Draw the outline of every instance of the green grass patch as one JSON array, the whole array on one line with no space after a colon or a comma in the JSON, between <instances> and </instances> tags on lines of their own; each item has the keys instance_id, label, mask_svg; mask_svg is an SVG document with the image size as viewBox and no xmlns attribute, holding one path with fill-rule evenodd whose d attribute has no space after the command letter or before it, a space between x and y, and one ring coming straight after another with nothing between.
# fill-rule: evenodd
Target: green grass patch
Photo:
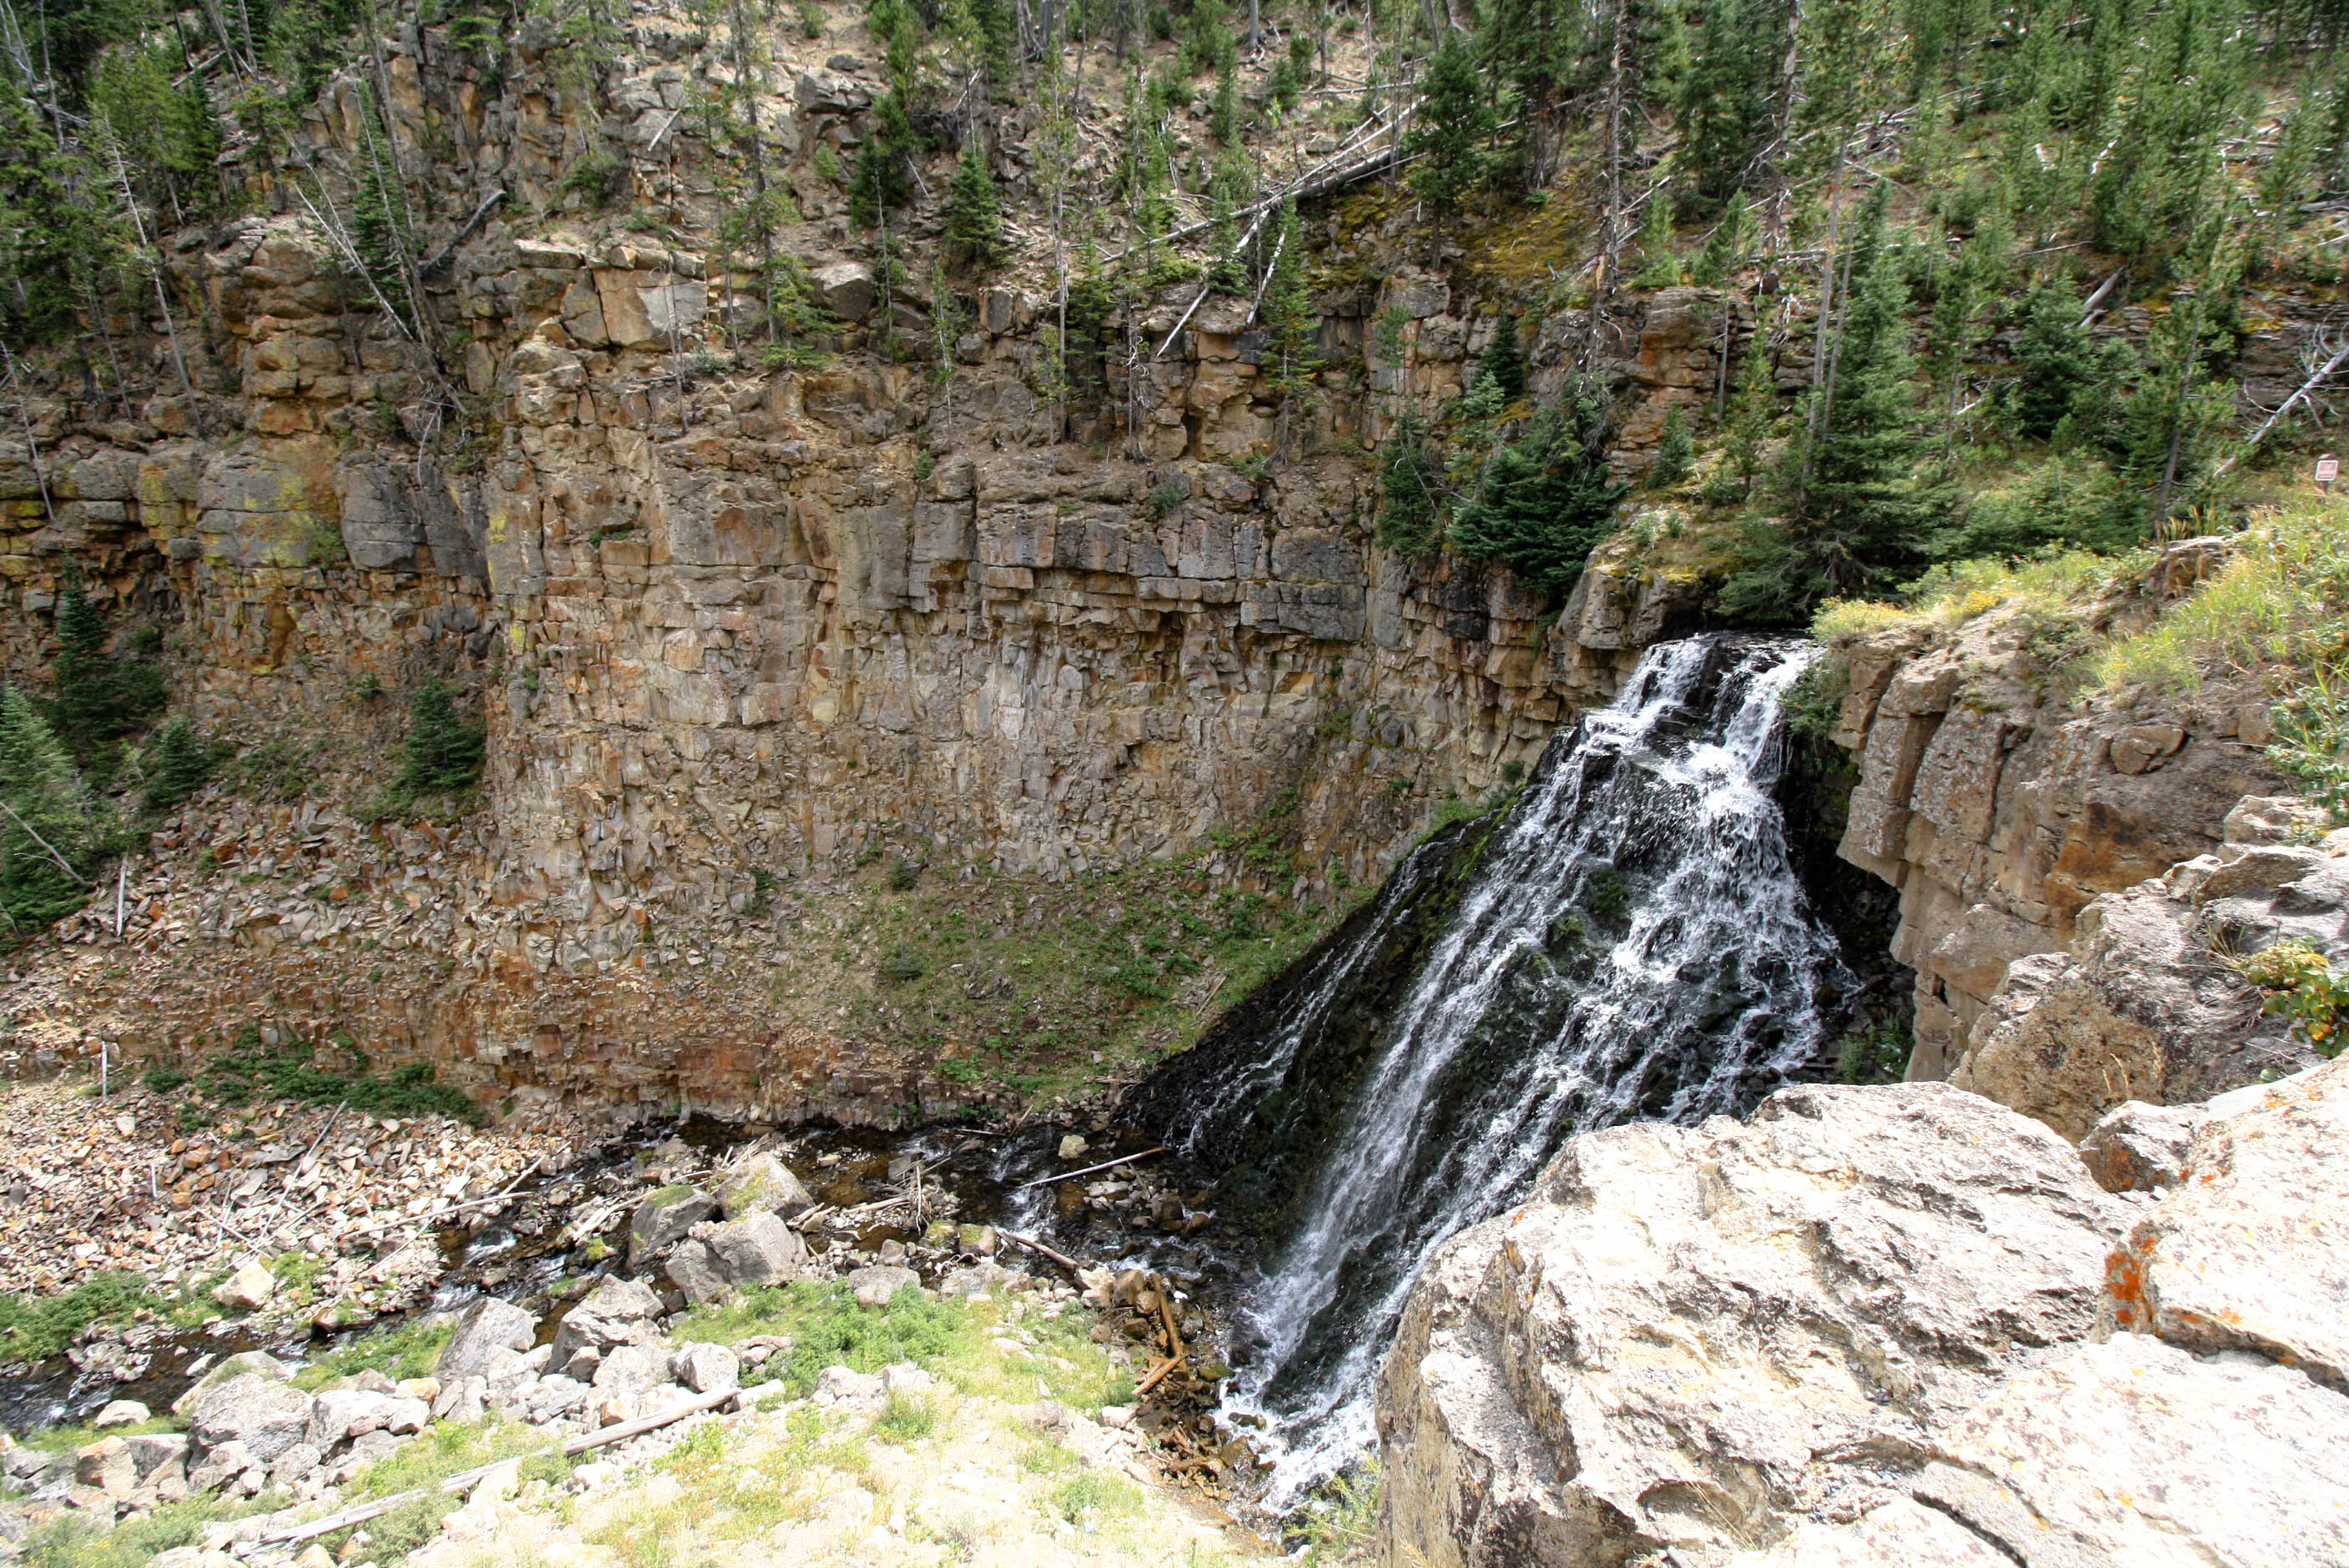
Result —
<instances>
[{"instance_id":1,"label":"green grass patch","mask_svg":"<svg viewBox=\"0 0 2349 1568\"><path fill-rule=\"evenodd\" d=\"M874 1429L874 1435L883 1440L907 1447L934 1434L938 1425L937 1412L928 1400L893 1389L887 1396Z\"/></svg>"},{"instance_id":2,"label":"green grass patch","mask_svg":"<svg viewBox=\"0 0 2349 1568\"><path fill-rule=\"evenodd\" d=\"M153 1292L143 1275L124 1272L99 1273L66 1292L47 1296L14 1293L0 1294L0 1361L40 1360L61 1354L82 1330L97 1322L128 1322L141 1309L162 1313L176 1303Z\"/></svg>"},{"instance_id":3,"label":"green grass patch","mask_svg":"<svg viewBox=\"0 0 2349 1568\"><path fill-rule=\"evenodd\" d=\"M181 1422L167 1415L155 1417L138 1424L109 1428L102 1431L84 1424L56 1426L32 1432L20 1439L26 1447L47 1452L69 1452L108 1437L169 1432L181 1429Z\"/></svg>"},{"instance_id":4,"label":"green grass patch","mask_svg":"<svg viewBox=\"0 0 2349 1568\"><path fill-rule=\"evenodd\" d=\"M160 1553L197 1543L206 1525L281 1507L287 1501L281 1493L266 1492L253 1500L226 1500L211 1496L195 1497L180 1503L164 1505L106 1529L85 1514L64 1513L35 1531L26 1541L22 1568L137 1568Z\"/></svg>"},{"instance_id":5,"label":"green grass patch","mask_svg":"<svg viewBox=\"0 0 2349 1568\"><path fill-rule=\"evenodd\" d=\"M1138 1489L1123 1478L1095 1470L1085 1470L1062 1480L1051 1491L1052 1506L1062 1518L1073 1524L1088 1523L1100 1517L1123 1517L1140 1512L1143 1500Z\"/></svg>"},{"instance_id":6,"label":"green grass patch","mask_svg":"<svg viewBox=\"0 0 2349 1568\"><path fill-rule=\"evenodd\" d=\"M395 1326L365 1334L318 1356L293 1378L297 1387L314 1391L326 1384L371 1369L397 1381L430 1376L453 1331L453 1324L432 1325L420 1318Z\"/></svg>"},{"instance_id":7,"label":"green grass patch","mask_svg":"<svg viewBox=\"0 0 2349 1568\"><path fill-rule=\"evenodd\" d=\"M1282 837L1289 819L1269 815L1255 828L1191 855L1050 883L984 872L969 877L924 874L910 885L876 869L866 877L864 908L803 926L801 940L841 972L836 980L817 982L811 1001L826 1011L845 1003L849 1029L886 1037L932 1058L939 1074L984 1099L990 1089L1031 1101L1060 1099L1188 1046L1215 1016L1300 954L1343 914L1343 909L1287 896L1298 870ZM1205 874L1209 854L1241 862L1276 882L1270 891L1234 891Z\"/></svg>"},{"instance_id":8,"label":"green grass patch","mask_svg":"<svg viewBox=\"0 0 2349 1568\"><path fill-rule=\"evenodd\" d=\"M835 1365L869 1374L897 1362L928 1363L966 1348L973 1328L965 1310L912 1288L899 1290L884 1308L860 1305L847 1288L836 1283L799 1282L788 1285L748 1290L725 1305L698 1309L677 1332L679 1339L730 1344L756 1333L789 1336L792 1346L753 1371L745 1382L781 1382L794 1397L811 1392L823 1368Z\"/></svg>"},{"instance_id":9,"label":"green grass patch","mask_svg":"<svg viewBox=\"0 0 2349 1568\"><path fill-rule=\"evenodd\" d=\"M397 1117L443 1115L479 1125L487 1114L460 1091L435 1083L431 1063L405 1063L386 1078L365 1072L350 1075L328 1072L315 1066L315 1046L294 1040L274 1047L264 1044L256 1026L249 1026L228 1049L204 1064L194 1080L199 1090L226 1105L243 1105L257 1097L348 1107L373 1115Z\"/></svg>"},{"instance_id":10,"label":"green grass patch","mask_svg":"<svg viewBox=\"0 0 2349 1568\"><path fill-rule=\"evenodd\" d=\"M350 1488L355 1499L387 1497L416 1488L435 1487L449 1476L511 1458L537 1454L555 1446L552 1439L523 1423L492 1416L473 1423L436 1422L411 1442L386 1455L359 1474ZM442 1513L456 1504L444 1501Z\"/></svg>"}]
</instances>

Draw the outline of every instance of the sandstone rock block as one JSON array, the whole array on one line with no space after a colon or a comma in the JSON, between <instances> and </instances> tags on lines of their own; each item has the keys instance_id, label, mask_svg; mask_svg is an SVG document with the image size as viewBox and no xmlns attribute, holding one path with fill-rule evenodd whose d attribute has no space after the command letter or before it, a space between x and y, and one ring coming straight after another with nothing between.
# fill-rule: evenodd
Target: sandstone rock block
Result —
<instances>
[{"instance_id":1,"label":"sandstone rock block","mask_svg":"<svg viewBox=\"0 0 2349 1568\"><path fill-rule=\"evenodd\" d=\"M1916 1440L1979 1401L2000 1373L2091 1328L2106 1256L2127 1211L2093 1184L2070 1146L2036 1122L1940 1084L1872 1088L1795 1088L1772 1096L1747 1123L1624 1126L1574 1140L1546 1171L1527 1206L1456 1236L1421 1276L1379 1386L1387 1560L1438 1565L1609 1563L1651 1551L1729 1551L1781 1532L1834 1483L1832 1455Z\"/></svg>"},{"instance_id":2,"label":"sandstone rock block","mask_svg":"<svg viewBox=\"0 0 2349 1568\"><path fill-rule=\"evenodd\" d=\"M276 1282L267 1267L257 1260L248 1260L238 1266L229 1278L214 1287L212 1294L216 1302L232 1312L256 1310L267 1305L274 1294Z\"/></svg>"},{"instance_id":3,"label":"sandstone rock block","mask_svg":"<svg viewBox=\"0 0 2349 1568\"><path fill-rule=\"evenodd\" d=\"M116 1399L106 1405L90 1421L91 1428L101 1430L116 1427L136 1425L149 1421L151 1414L148 1406L135 1399Z\"/></svg>"},{"instance_id":4,"label":"sandstone rock block","mask_svg":"<svg viewBox=\"0 0 2349 1568\"><path fill-rule=\"evenodd\" d=\"M631 1218L628 1264L635 1270L686 1236L695 1227L717 1211L717 1202L708 1194L691 1186L674 1185L657 1190L640 1203Z\"/></svg>"},{"instance_id":5,"label":"sandstone rock block","mask_svg":"<svg viewBox=\"0 0 2349 1568\"><path fill-rule=\"evenodd\" d=\"M564 1369L583 1348L602 1354L618 1346L641 1344L656 1336L653 1321L660 1312L660 1300L647 1286L632 1280L608 1278L566 1313L547 1352L545 1367Z\"/></svg>"},{"instance_id":6,"label":"sandstone rock block","mask_svg":"<svg viewBox=\"0 0 2349 1568\"><path fill-rule=\"evenodd\" d=\"M667 1380L667 1360L655 1349L640 1346L622 1346L604 1357L594 1376L593 1386L600 1394L622 1397L644 1393Z\"/></svg>"},{"instance_id":7,"label":"sandstone rock block","mask_svg":"<svg viewBox=\"0 0 2349 1568\"><path fill-rule=\"evenodd\" d=\"M2338 1462L2338 1435L2349 1428L2349 1398L2287 1368L2238 1356L2204 1360L2148 1336L2124 1334L2105 1343L2082 1345L2016 1377L1938 1440L1939 1460L1922 1470L1910 1489L2023 1563L2328 1563L2349 1561L2349 1474Z\"/></svg>"},{"instance_id":8,"label":"sandstone rock block","mask_svg":"<svg viewBox=\"0 0 2349 1568\"><path fill-rule=\"evenodd\" d=\"M862 262L841 261L813 270L811 276L821 302L826 308L845 321L859 322L870 314L880 298L872 268Z\"/></svg>"},{"instance_id":9,"label":"sandstone rock block","mask_svg":"<svg viewBox=\"0 0 2349 1568\"><path fill-rule=\"evenodd\" d=\"M2158 1107L2132 1099L2107 1112L2080 1142L2081 1156L2099 1185L2108 1191L2151 1191L2178 1182L2195 1136L2209 1117L2202 1106Z\"/></svg>"},{"instance_id":10,"label":"sandstone rock block","mask_svg":"<svg viewBox=\"0 0 2349 1568\"><path fill-rule=\"evenodd\" d=\"M918 1286L918 1276L913 1269L898 1265L881 1264L858 1268L843 1276L843 1283L849 1286L856 1301L864 1305L878 1307L886 1305L899 1290Z\"/></svg>"},{"instance_id":11,"label":"sandstone rock block","mask_svg":"<svg viewBox=\"0 0 2349 1568\"><path fill-rule=\"evenodd\" d=\"M527 1350L534 1341L537 1321L530 1313L512 1304L486 1295L470 1305L460 1315L451 1336L437 1361L436 1373L444 1384L484 1373L493 1349Z\"/></svg>"},{"instance_id":12,"label":"sandstone rock block","mask_svg":"<svg viewBox=\"0 0 2349 1568\"><path fill-rule=\"evenodd\" d=\"M669 1357L670 1375L692 1391L706 1394L734 1388L740 1386L740 1357L730 1347L709 1344L694 1344L682 1347Z\"/></svg>"}]
</instances>

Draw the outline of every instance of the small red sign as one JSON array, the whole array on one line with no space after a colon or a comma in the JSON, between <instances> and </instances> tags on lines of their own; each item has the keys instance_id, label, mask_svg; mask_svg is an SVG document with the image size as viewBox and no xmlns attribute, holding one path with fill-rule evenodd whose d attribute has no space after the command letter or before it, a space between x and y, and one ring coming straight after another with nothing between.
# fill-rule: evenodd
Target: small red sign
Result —
<instances>
[{"instance_id":1,"label":"small red sign","mask_svg":"<svg viewBox=\"0 0 2349 1568\"><path fill-rule=\"evenodd\" d=\"M2319 458L2315 470L2315 482L2321 485L2330 485L2337 480L2340 469L2339 459L2331 454Z\"/></svg>"}]
</instances>

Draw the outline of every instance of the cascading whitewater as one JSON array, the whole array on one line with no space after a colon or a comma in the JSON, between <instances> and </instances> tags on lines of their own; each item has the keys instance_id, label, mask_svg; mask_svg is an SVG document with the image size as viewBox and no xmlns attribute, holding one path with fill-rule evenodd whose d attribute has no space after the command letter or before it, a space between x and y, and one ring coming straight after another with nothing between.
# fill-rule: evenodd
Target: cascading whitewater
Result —
<instances>
[{"instance_id":1,"label":"cascading whitewater","mask_svg":"<svg viewBox=\"0 0 2349 1568\"><path fill-rule=\"evenodd\" d=\"M1371 1383L1413 1277L1445 1237L1508 1206L1568 1136L1636 1116L1684 1120L1740 1110L1819 1052L1827 1031L1822 1002L1846 982L1833 935L1811 912L1791 866L1773 787L1783 753L1779 697L1810 654L1802 643L1714 635L1661 645L1649 651L1617 702L1555 738L1531 784L1484 838L1433 841L1403 864L1377 901L1294 969L1232 1039L1156 1093L1154 1120L1216 1164L1256 1140L1288 1148L1288 1166L1255 1156L1254 1181L1276 1217L1264 1268L1241 1302L1226 1418L1246 1424L1275 1463L1266 1501L1278 1507L1340 1466L1371 1439Z\"/></svg>"}]
</instances>

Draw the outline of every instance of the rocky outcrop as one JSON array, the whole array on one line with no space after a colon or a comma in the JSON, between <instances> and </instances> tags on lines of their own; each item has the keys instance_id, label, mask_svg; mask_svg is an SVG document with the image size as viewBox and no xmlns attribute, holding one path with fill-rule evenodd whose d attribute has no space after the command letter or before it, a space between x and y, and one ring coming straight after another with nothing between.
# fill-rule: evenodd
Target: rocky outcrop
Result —
<instances>
[{"instance_id":1,"label":"rocky outcrop","mask_svg":"<svg viewBox=\"0 0 2349 1568\"><path fill-rule=\"evenodd\" d=\"M1999 1374L2092 1328L2104 1259L2127 1212L2091 1181L2067 1144L2028 1119L1942 1085L1877 1089L1809 1088L1780 1091L1746 1123L1626 1126L1576 1139L1545 1173L1527 1206L1462 1233L1431 1264L1416 1288L1380 1387L1387 1562L1433 1564L1606 1563L1664 1547L1728 1549L1769 1537L1776 1522L1823 1506L1851 1484L1851 1469L1912 1448L1989 1392Z\"/></svg>"},{"instance_id":2,"label":"rocky outcrop","mask_svg":"<svg viewBox=\"0 0 2349 1568\"><path fill-rule=\"evenodd\" d=\"M2319 846L2257 842L2292 815L2292 801L2251 798L2228 815L2219 851L2179 864L2164 878L2097 898L2080 913L2069 952L2028 955L2012 964L1954 1064L1951 1080L2038 1117L2069 1137L2083 1138L2108 1110L2129 1100L2187 1105L2230 1088L2305 1068L2319 1059L2305 1038L2263 1011L2261 993L2241 977L2230 961L2284 941L2302 941L2337 959L2349 956L2349 831L2333 833Z\"/></svg>"},{"instance_id":3,"label":"rocky outcrop","mask_svg":"<svg viewBox=\"0 0 2349 1568\"><path fill-rule=\"evenodd\" d=\"M2228 815L2245 796L2274 794L2280 781L2263 759L2268 699L2252 683L2211 681L2191 700L2162 699L2139 690L2074 699L2050 684L2040 623L2026 614L1988 614L1945 634L1922 621L1863 638L1837 650L1849 676L1834 738L1858 763L1841 855L1900 889L1902 906L1893 954L1917 971L1914 1078L1948 1077L2013 961L2070 947L2084 910L2100 895L2123 891L2220 846ZM2081 616L2108 629L2143 621L2216 572L2230 550L2222 540L2196 540L2171 546L2129 593Z\"/></svg>"},{"instance_id":4,"label":"rocky outcrop","mask_svg":"<svg viewBox=\"0 0 2349 1568\"><path fill-rule=\"evenodd\" d=\"M923 1096L864 1041L840 1060L825 1017L778 1018L771 968L791 962L762 890L883 853L1057 880L1175 854L1278 811L1305 876L1279 888L1325 901L1384 872L1443 800L1487 792L1577 710L1608 698L1640 648L1702 596L1696 575L1626 560L1588 576L1565 612L1495 571L1385 552L1372 542L1378 401L1350 371L1284 412L1263 395L1245 302L1213 298L1185 324L1189 284L1133 301L1111 328L1167 346L1132 368L1111 354L1056 407L1037 290L1003 282L957 295L963 327L927 371L902 361L907 344L934 355L928 296L880 291L833 184L799 171L801 218L775 237L837 320L786 354L748 319L766 284L679 240L657 242L564 196L580 118L540 72L495 81L429 28L387 40L393 140L462 150L429 183L445 203L425 304L462 344L462 371L427 365L298 209L177 236L173 283L206 305L192 384L100 407L63 381L25 410L40 450L0 443L0 500L8 509L0 660L10 680L40 682L58 574L77 558L103 601L167 631L181 705L203 728L274 757L271 789L311 799L166 823L121 924L93 919L69 934L132 961L11 1003L51 1062L110 1041L139 1055L233 1036L259 1004L305 1039L346 1036L372 1061L430 1057L484 1100L657 1106L682 1096L730 1115L882 1117ZM481 701L491 737L481 811L462 826L367 822L403 732L402 701L429 673L453 677ZM1393 378L1432 397L1457 389L1499 315L1443 277L1412 267L1320 301L1329 351L1359 355L1375 319L1402 324ZM725 203L682 171L712 156L681 103L686 73L639 38L605 86L634 126L638 202L665 201L678 233L717 233ZM818 89L831 46L808 45L758 97L757 112L792 158L853 139L870 96ZM1678 290L1626 350L1632 382L1682 398L1719 379L1709 294ZM292 133L328 173L348 167L362 131L348 78ZM210 885L212 867L269 862L272 898ZM463 405L473 438L460 454L426 439ZM1243 856L1207 857L1204 870L1226 884L1262 880ZM456 219L502 191L486 221L460 236ZM375 976L357 1006L347 974L360 961ZM378 869L401 896L367 897Z\"/></svg>"},{"instance_id":5,"label":"rocky outcrop","mask_svg":"<svg viewBox=\"0 0 2349 1568\"><path fill-rule=\"evenodd\" d=\"M1379 1559L1384 1563L1561 1565L1653 1560L1718 1568L2121 1563L2327 1563L2349 1561L2349 1492L2332 1454L2348 1412L2334 1329L2349 1302L2343 1238L2305 1216L2338 1208L2349 1061L2310 1072L2203 1127L2180 1182L2161 1203L2104 1195L2066 1143L2040 1124L1948 1085L1781 1091L1744 1124L1620 1128L1575 1140L1525 1207L1455 1237L1420 1280L1381 1384L1380 1421L1386 1479Z\"/></svg>"}]
</instances>

